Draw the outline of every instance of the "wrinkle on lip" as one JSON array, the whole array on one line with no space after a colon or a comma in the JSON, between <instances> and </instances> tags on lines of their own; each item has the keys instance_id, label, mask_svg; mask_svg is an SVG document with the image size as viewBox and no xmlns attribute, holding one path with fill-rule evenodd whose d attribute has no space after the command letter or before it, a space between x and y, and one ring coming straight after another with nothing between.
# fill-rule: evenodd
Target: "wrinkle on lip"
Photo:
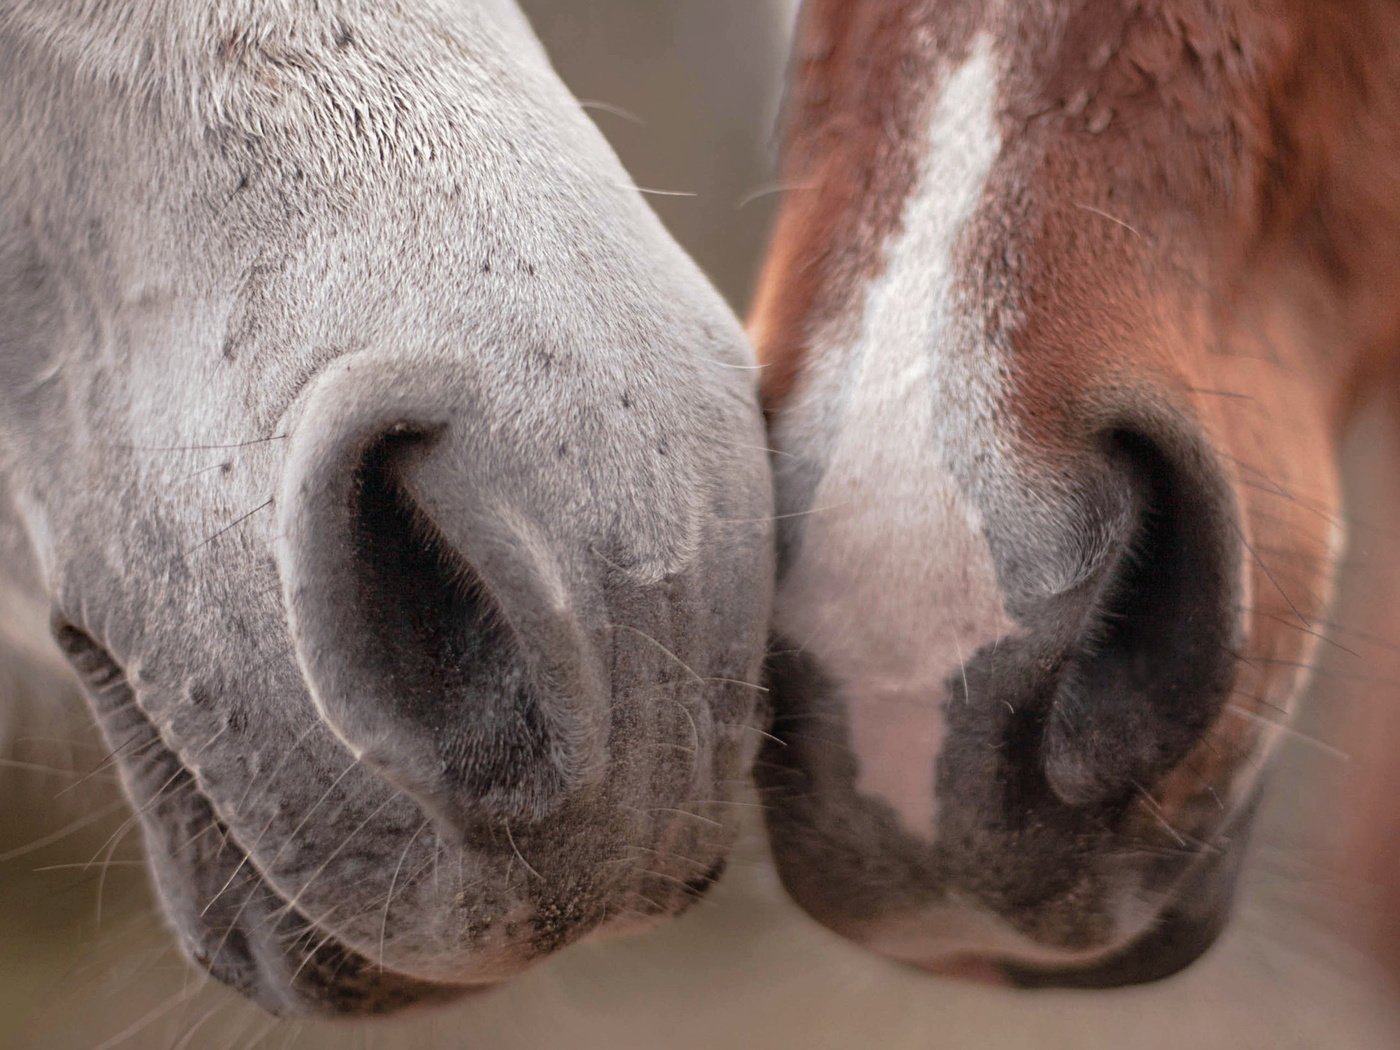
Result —
<instances>
[{"instance_id":1,"label":"wrinkle on lip","mask_svg":"<svg viewBox=\"0 0 1400 1050\"><path fill-rule=\"evenodd\" d=\"M145 830L148 862L165 910L178 930L191 960L274 1015L312 1010L336 1012L382 1012L415 1002L454 998L473 989L428 982L380 967L300 911L270 883L208 795L200 788L196 774L173 750L140 705L124 669L99 643L78 628L61 625L56 633L77 672L118 767L135 815ZM189 845L210 846L194 829L219 829L212 852L190 854ZM344 988L346 971L373 977ZM316 947L306 954L296 948L309 941Z\"/></svg>"},{"instance_id":2,"label":"wrinkle on lip","mask_svg":"<svg viewBox=\"0 0 1400 1050\"><path fill-rule=\"evenodd\" d=\"M182 927L187 954L201 967L275 1016L312 1012L378 1013L417 1002L446 1001L476 989L425 981L385 967L345 944L330 930L308 916L270 884L234 833L220 818L191 775L182 805L201 811L188 822L219 828L218 846L206 867L193 862L188 870L175 870L174 877L205 890L190 902L201 910L174 918ZM158 859L152 849L152 861L175 865L173 851L164 850Z\"/></svg>"}]
</instances>

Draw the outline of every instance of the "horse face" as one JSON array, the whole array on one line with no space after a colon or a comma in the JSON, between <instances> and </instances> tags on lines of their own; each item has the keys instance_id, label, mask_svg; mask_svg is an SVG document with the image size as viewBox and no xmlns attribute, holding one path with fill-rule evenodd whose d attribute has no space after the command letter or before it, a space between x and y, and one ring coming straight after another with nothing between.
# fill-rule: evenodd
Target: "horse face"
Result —
<instances>
[{"instance_id":1,"label":"horse face","mask_svg":"<svg viewBox=\"0 0 1400 1050\"><path fill-rule=\"evenodd\" d=\"M716 879L735 831L731 797L754 757L756 685L769 618L771 489L746 343L733 317L636 196L624 172L554 76L518 12L496 2L453 14L333 6L293 18L161 5L99 25L35 3L0 16L4 203L0 218L0 434L7 586L56 637L81 676L140 818L162 904L190 956L273 1011L372 1012L487 985L592 932L647 926L688 906Z\"/></svg>"},{"instance_id":2,"label":"horse face","mask_svg":"<svg viewBox=\"0 0 1400 1050\"><path fill-rule=\"evenodd\" d=\"M1195 959L1223 926L1259 782L1318 642L1340 540L1333 426L1369 348L1400 334L1383 288L1398 272L1391 214L1355 221L1377 177L1375 159L1325 192L1316 188L1361 157L1384 156L1374 122L1323 69L1377 70L1372 41L1397 39L1394 16L1370 4L1329 27L1304 5L1180 3L806 5L786 147L788 192L752 325L766 369L780 526L772 683L777 740L758 761L777 861L789 892L823 923L881 952L941 971L993 963L1022 983L1103 986L1163 977ZM1319 45L1333 65L1306 58Z\"/></svg>"}]
</instances>

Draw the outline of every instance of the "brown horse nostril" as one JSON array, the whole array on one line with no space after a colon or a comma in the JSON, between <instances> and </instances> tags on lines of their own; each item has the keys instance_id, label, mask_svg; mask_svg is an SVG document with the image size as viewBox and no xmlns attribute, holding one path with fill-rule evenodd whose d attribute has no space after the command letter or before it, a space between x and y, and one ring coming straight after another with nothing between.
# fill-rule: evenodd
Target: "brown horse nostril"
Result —
<instances>
[{"instance_id":1,"label":"brown horse nostril","mask_svg":"<svg viewBox=\"0 0 1400 1050\"><path fill-rule=\"evenodd\" d=\"M1189 442L1156 443L1136 433L1119 432L1110 436L1109 455L1134 493L1139 515L1136 533L1108 568L1091 601L1078 648L1065 667L1046 724L1043 748L1045 774L1053 791L1069 805L1086 805L1134 793L1173 767L1200 738L1221 711L1233 679L1240 538L1228 492L1219 476Z\"/></svg>"}]
</instances>

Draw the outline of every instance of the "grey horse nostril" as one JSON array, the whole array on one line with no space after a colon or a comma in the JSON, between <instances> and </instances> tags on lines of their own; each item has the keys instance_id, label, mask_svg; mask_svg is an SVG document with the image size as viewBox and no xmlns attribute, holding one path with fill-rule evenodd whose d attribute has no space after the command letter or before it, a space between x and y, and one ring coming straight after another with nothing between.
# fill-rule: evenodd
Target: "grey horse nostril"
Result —
<instances>
[{"instance_id":1,"label":"grey horse nostril","mask_svg":"<svg viewBox=\"0 0 1400 1050\"><path fill-rule=\"evenodd\" d=\"M1046 777L1057 796L1072 805L1092 804L1138 792L1179 762L1218 716L1233 680L1240 537L1228 491L1214 470L1183 441L1160 444L1132 433L1112 435L1110 454L1126 483L1134 489L1138 528L1098 582L1077 649L1066 663L1047 721L1043 746Z\"/></svg>"},{"instance_id":2,"label":"grey horse nostril","mask_svg":"<svg viewBox=\"0 0 1400 1050\"><path fill-rule=\"evenodd\" d=\"M395 734L369 742L361 757L410 789L426 790L425 802L451 825L452 794L472 803L515 796L504 809L521 818L564 790L564 773L550 761L551 735L541 716L538 686L531 682L520 645L477 571L453 547L396 478L395 459L417 440L401 427L367 454L357 477L351 561L362 599L363 652L374 676L389 685L395 695L386 697L408 725L425 727L432 737L410 743ZM422 755L405 753L405 747L426 749ZM512 698L508 707L494 699L503 695Z\"/></svg>"},{"instance_id":3,"label":"grey horse nostril","mask_svg":"<svg viewBox=\"0 0 1400 1050\"><path fill-rule=\"evenodd\" d=\"M495 504L496 494L457 447L451 424L384 419L357 376L329 384L297 437L288 477L281 561L292 629L307 680L321 714L359 759L412 796L446 836L457 838L479 822L530 821L546 815L567 793L589 782L603 764L602 729L606 705L600 665L570 606L571 594L549 546Z\"/></svg>"}]
</instances>

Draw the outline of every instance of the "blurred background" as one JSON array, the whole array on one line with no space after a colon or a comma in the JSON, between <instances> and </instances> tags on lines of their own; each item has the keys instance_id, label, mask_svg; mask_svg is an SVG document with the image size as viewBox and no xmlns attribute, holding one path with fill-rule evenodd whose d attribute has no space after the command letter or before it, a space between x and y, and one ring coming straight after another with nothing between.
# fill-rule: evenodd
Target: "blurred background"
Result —
<instances>
[{"instance_id":1,"label":"blurred background","mask_svg":"<svg viewBox=\"0 0 1400 1050\"><path fill-rule=\"evenodd\" d=\"M723 884L686 917L644 937L574 948L501 990L462 1006L364 1026L273 1021L188 968L173 945L147 891L139 844L81 704L73 697L25 697L0 666L0 1050L359 1048L366 1050L577 1048L950 1048L1062 1050L1390 1050L1400 1046L1400 996L1358 946L1372 917L1347 906L1344 816L1355 803L1354 729L1400 701L1400 574L1388 522L1400 521L1400 438L1378 414L1359 429L1348 450L1352 538L1334 641L1326 645L1310 704L1274 775L1237 919L1215 950L1184 974L1160 985L1114 992L1015 993L942 982L868 956L806 920L783 896L766 858L757 814ZM666 223L739 311L744 311L775 202L770 148L795 0L523 0L557 67L626 163Z\"/></svg>"}]
</instances>

